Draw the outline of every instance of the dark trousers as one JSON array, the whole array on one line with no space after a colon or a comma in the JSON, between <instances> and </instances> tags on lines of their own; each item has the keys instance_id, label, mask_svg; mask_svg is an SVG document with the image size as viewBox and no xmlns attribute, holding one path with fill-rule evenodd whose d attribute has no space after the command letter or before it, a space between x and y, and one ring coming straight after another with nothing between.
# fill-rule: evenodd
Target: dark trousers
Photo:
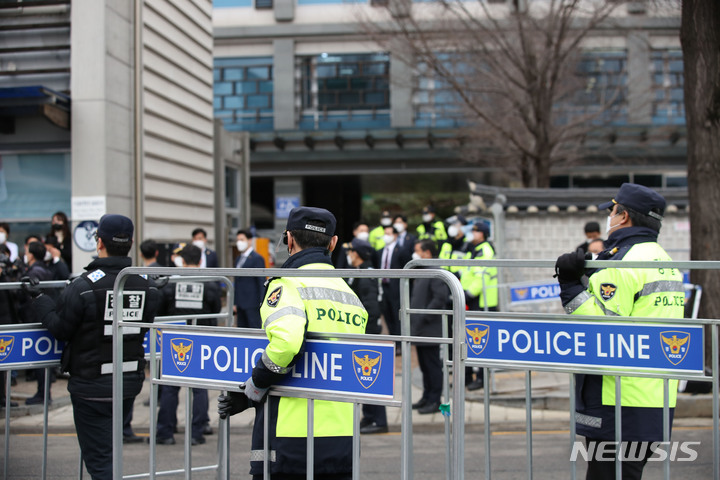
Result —
<instances>
[{"instance_id":1,"label":"dark trousers","mask_svg":"<svg viewBox=\"0 0 720 480\"><path fill-rule=\"evenodd\" d=\"M373 422L376 426L386 426L387 424L386 407L383 405L374 405L362 404L362 413L363 419Z\"/></svg>"},{"instance_id":2,"label":"dark trousers","mask_svg":"<svg viewBox=\"0 0 720 480\"><path fill-rule=\"evenodd\" d=\"M383 284L383 298L381 306L383 316L390 335L400 335L401 329L399 314L400 303L399 292L392 284Z\"/></svg>"},{"instance_id":3,"label":"dark trousers","mask_svg":"<svg viewBox=\"0 0 720 480\"><path fill-rule=\"evenodd\" d=\"M416 345L418 361L423 377L423 393L422 398L429 403L439 403L441 398L442 390L442 362L440 358L440 345Z\"/></svg>"},{"instance_id":4,"label":"dark trousers","mask_svg":"<svg viewBox=\"0 0 720 480\"><path fill-rule=\"evenodd\" d=\"M177 421L177 416L178 398L180 387L174 386L163 385L160 392L157 433L157 438L163 439L173 437ZM207 390L193 388L192 413L192 421L191 432L193 438L202 438L204 426L209 422L208 410L209 403Z\"/></svg>"},{"instance_id":5,"label":"dark trousers","mask_svg":"<svg viewBox=\"0 0 720 480\"><path fill-rule=\"evenodd\" d=\"M113 472L112 433L112 401L103 402L88 400L71 394L71 399L73 406L73 413L77 436L83 460L87 469L93 480L112 480ZM135 398L125 398L123 402L123 415L126 416Z\"/></svg>"},{"instance_id":6,"label":"dark trousers","mask_svg":"<svg viewBox=\"0 0 720 480\"><path fill-rule=\"evenodd\" d=\"M262 322L259 310L259 308L245 309L237 308L237 327L248 328L262 328Z\"/></svg>"},{"instance_id":7,"label":"dark trousers","mask_svg":"<svg viewBox=\"0 0 720 480\"><path fill-rule=\"evenodd\" d=\"M648 458L653 454L650 448L650 442L630 442L627 453L623 452L623 459L627 457L633 458L637 458L644 447L645 454L644 458L640 460L627 461L623 460L621 469L622 475L622 480L640 480L642 477L643 470ZM616 461L599 461L593 456L588 463L588 468L586 476L586 480L615 480L615 469ZM586 438L586 446L593 442L602 442L602 440L597 440Z\"/></svg>"}]
</instances>

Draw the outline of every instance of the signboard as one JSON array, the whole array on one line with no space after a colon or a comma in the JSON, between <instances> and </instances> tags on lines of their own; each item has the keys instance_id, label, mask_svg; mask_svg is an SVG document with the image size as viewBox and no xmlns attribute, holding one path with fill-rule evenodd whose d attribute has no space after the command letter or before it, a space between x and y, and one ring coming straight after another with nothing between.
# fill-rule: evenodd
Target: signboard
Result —
<instances>
[{"instance_id":1,"label":"signboard","mask_svg":"<svg viewBox=\"0 0 720 480\"><path fill-rule=\"evenodd\" d=\"M513 363L523 363L530 362L538 364L572 366L589 366L654 371L674 371L688 373L703 373L703 328L698 325L654 325L608 322L541 322L521 320L505 320L484 319L466 321L466 339L468 347L468 359L494 360Z\"/></svg>"},{"instance_id":2,"label":"signboard","mask_svg":"<svg viewBox=\"0 0 720 480\"><path fill-rule=\"evenodd\" d=\"M358 344L338 341L316 340L307 340L304 354L279 385L296 389L356 394L370 397L393 398L395 371L395 342L378 342ZM268 342L267 338L205 334L193 334L165 329L163 333L162 367L162 378L221 382L235 386L248 380L255 364L261 361L261 356Z\"/></svg>"},{"instance_id":3,"label":"signboard","mask_svg":"<svg viewBox=\"0 0 720 480\"><path fill-rule=\"evenodd\" d=\"M300 206L300 198L296 196L277 196L275 202L275 217L279 219L287 219L291 210L295 208Z\"/></svg>"},{"instance_id":4,"label":"signboard","mask_svg":"<svg viewBox=\"0 0 720 480\"><path fill-rule=\"evenodd\" d=\"M560 285L556 282L554 283L526 284L526 285L510 287L510 301L515 304L520 303L529 302L546 301L551 300L559 302L560 290Z\"/></svg>"},{"instance_id":5,"label":"signboard","mask_svg":"<svg viewBox=\"0 0 720 480\"><path fill-rule=\"evenodd\" d=\"M99 220L106 212L106 196L73 196L71 199L71 217L73 221L90 220Z\"/></svg>"},{"instance_id":6,"label":"signboard","mask_svg":"<svg viewBox=\"0 0 720 480\"><path fill-rule=\"evenodd\" d=\"M146 357L150 355L150 328L145 333L143 340L143 347ZM156 331L156 352L159 356L162 350L162 329L157 328ZM172 321L156 321L155 324L161 323L169 325L187 325L187 322L183 320L176 320Z\"/></svg>"},{"instance_id":7,"label":"signboard","mask_svg":"<svg viewBox=\"0 0 720 480\"><path fill-rule=\"evenodd\" d=\"M25 364L52 363L59 363L64 346L64 342L58 341L45 329L23 329L21 330L10 330L0 331L0 367L4 367L8 365L17 366L21 366Z\"/></svg>"},{"instance_id":8,"label":"signboard","mask_svg":"<svg viewBox=\"0 0 720 480\"><path fill-rule=\"evenodd\" d=\"M73 239L77 247L81 250L87 252L92 252L96 250L97 244L95 240L94 235L98 227L98 223L95 221L81 221L75 228L73 232Z\"/></svg>"}]
</instances>

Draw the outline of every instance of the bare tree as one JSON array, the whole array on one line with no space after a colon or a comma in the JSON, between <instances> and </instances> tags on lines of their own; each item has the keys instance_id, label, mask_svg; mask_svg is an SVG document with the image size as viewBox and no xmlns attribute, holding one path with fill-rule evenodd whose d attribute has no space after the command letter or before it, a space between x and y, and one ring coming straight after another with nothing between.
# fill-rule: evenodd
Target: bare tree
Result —
<instances>
[{"instance_id":1,"label":"bare tree","mask_svg":"<svg viewBox=\"0 0 720 480\"><path fill-rule=\"evenodd\" d=\"M720 260L720 188L720 89L720 3L716 1L696 0L682 0L681 39L684 63L684 91L688 144L687 158L691 232L691 260ZM720 318L720 270L697 270L691 273L693 283L701 285L706 293L702 298L700 313L701 318ZM711 355L709 331L706 337L706 355ZM710 365L709 356L705 363Z\"/></svg>"},{"instance_id":2,"label":"bare tree","mask_svg":"<svg viewBox=\"0 0 720 480\"><path fill-rule=\"evenodd\" d=\"M454 118L462 133L462 151L469 160L492 166L501 166L526 187L549 187L551 169L554 165L565 164L580 157L582 145L590 129L606 121L612 106L621 100L619 82L596 82L597 78L582 71L582 42L607 19L620 2L587 0L518 0L501 4L486 1L438 0L430 2L413 2L409 0L390 0L384 15L366 16L359 22L373 40L416 71L416 97L429 94L422 87L429 87L434 98L428 108L446 118Z\"/></svg>"}]
</instances>

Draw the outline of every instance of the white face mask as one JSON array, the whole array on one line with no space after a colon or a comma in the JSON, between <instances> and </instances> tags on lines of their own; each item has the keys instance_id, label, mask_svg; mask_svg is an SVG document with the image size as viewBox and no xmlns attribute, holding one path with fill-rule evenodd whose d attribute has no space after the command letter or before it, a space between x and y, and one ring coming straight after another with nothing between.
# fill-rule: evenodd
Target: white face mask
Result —
<instances>
[{"instance_id":1,"label":"white face mask","mask_svg":"<svg viewBox=\"0 0 720 480\"><path fill-rule=\"evenodd\" d=\"M422 217L423 222L427 223L432 221L433 217L432 218L432 214L424 214Z\"/></svg>"},{"instance_id":2,"label":"white face mask","mask_svg":"<svg viewBox=\"0 0 720 480\"><path fill-rule=\"evenodd\" d=\"M456 225L451 225L448 229L448 233L449 237L454 238L457 236L460 230L459 229Z\"/></svg>"},{"instance_id":3,"label":"white face mask","mask_svg":"<svg viewBox=\"0 0 720 480\"><path fill-rule=\"evenodd\" d=\"M417 252L413 252L412 255L412 259L415 260L420 260L422 258Z\"/></svg>"},{"instance_id":4,"label":"white face mask","mask_svg":"<svg viewBox=\"0 0 720 480\"><path fill-rule=\"evenodd\" d=\"M403 233L405 230L405 225L402 223L396 223L392 226L399 232L397 233Z\"/></svg>"},{"instance_id":5,"label":"white face mask","mask_svg":"<svg viewBox=\"0 0 720 480\"><path fill-rule=\"evenodd\" d=\"M244 252L248 249L249 245L249 243L248 241L244 241L240 240L236 242L236 246L239 252Z\"/></svg>"},{"instance_id":6,"label":"white face mask","mask_svg":"<svg viewBox=\"0 0 720 480\"><path fill-rule=\"evenodd\" d=\"M346 257L347 263L349 266L353 266L353 259L350 254L347 254Z\"/></svg>"},{"instance_id":7,"label":"white face mask","mask_svg":"<svg viewBox=\"0 0 720 480\"><path fill-rule=\"evenodd\" d=\"M206 249L205 248L205 242L201 240L195 240L191 243L196 246L202 250Z\"/></svg>"},{"instance_id":8,"label":"white face mask","mask_svg":"<svg viewBox=\"0 0 720 480\"><path fill-rule=\"evenodd\" d=\"M27 255L23 255L23 261L26 266L28 263L28 257Z\"/></svg>"},{"instance_id":9,"label":"white face mask","mask_svg":"<svg viewBox=\"0 0 720 480\"><path fill-rule=\"evenodd\" d=\"M388 245L394 242L395 241L395 237L392 235L385 235L384 234L383 239L386 245Z\"/></svg>"},{"instance_id":10,"label":"white face mask","mask_svg":"<svg viewBox=\"0 0 720 480\"><path fill-rule=\"evenodd\" d=\"M7 239L7 236L5 232L0 232L0 244L5 243Z\"/></svg>"},{"instance_id":11,"label":"white face mask","mask_svg":"<svg viewBox=\"0 0 720 480\"><path fill-rule=\"evenodd\" d=\"M392 223L392 219L388 218L382 218L380 222L381 225L384 226L390 226Z\"/></svg>"},{"instance_id":12,"label":"white face mask","mask_svg":"<svg viewBox=\"0 0 720 480\"><path fill-rule=\"evenodd\" d=\"M473 237L472 233L467 233L464 238L464 241L467 242L472 242L474 239L474 235Z\"/></svg>"},{"instance_id":13,"label":"white face mask","mask_svg":"<svg viewBox=\"0 0 720 480\"><path fill-rule=\"evenodd\" d=\"M369 237L369 233L367 232L359 232L356 236L357 239L360 240L364 241L368 241Z\"/></svg>"},{"instance_id":14,"label":"white face mask","mask_svg":"<svg viewBox=\"0 0 720 480\"><path fill-rule=\"evenodd\" d=\"M44 261L47 262L51 260L52 258L52 254L48 251L47 250L44 257Z\"/></svg>"},{"instance_id":15,"label":"white face mask","mask_svg":"<svg viewBox=\"0 0 720 480\"><path fill-rule=\"evenodd\" d=\"M177 255L174 259L174 263L176 267L184 267L184 265L182 257L178 256Z\"/></svg>"},{"instance_id":16,"label":"white face mask","mask_svg":"<svg viewBox=\"0 0 720 480\"><path fill-rule=\"evenodd\" d=\"M611 222L612 218L613 218L619 215L620 214L616 214L614 215L609 215L606 220L606 225L605 232L606 232L605 236L608 237L610 233L610 231L619 226L619 224L617 225L611 226Z\"/></svg>"}]
</instances>

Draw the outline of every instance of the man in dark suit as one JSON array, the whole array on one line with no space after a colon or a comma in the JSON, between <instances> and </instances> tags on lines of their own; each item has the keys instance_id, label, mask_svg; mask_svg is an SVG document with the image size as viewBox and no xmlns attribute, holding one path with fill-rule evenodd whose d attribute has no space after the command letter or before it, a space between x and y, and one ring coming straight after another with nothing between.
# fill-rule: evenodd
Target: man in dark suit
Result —
<instances>
[{"instance_id":1,"label":"man in dark suit","mask_svg":"<svg viewBox=\"0 0 720 480\"><path fill-rule=\"evenodd\" d=\"M262 328L262 323L260 315L260 307L265 291L264 285L265 277L249 277L237 276L234 282L235 290L234 311L237 316L237 326L248 328ZM252 243L253 234L247 230L238 230L236 246L240 254L235 261L235 268L266 268L264 257L253 250Z\"/></svg>"},{"instance_id":2,"label":"man in dark suit","mask_svg":"<svg viewBox=\"0 0 720 480\"><path fill-rule=\"evenodd\" d=\"M418 240L418 237L408 231L408 224L407 217L402 214L396 214L393 219L393 225L398 233L397 241L399 246L408 251L407 255L412 256L415 244Z\"/></svg>"},{"instance_id":3,"label":"man in dark suit","mask_svg":"<svg viewBox=\"0 0 720 480\"><path fill-rule=\"evenodd\" d=\"M217 253L213 250L207 248L207 234L205 230L201 228L197 228L192 231L192 243L196 246L201 249L202 253L200 268L216 268L219 266L218 262Z\"/></svg>"},{"instance_id":4,"label":"man in dark suit","mask_svg":"<svg viewBox=\"0 0 720 480\"><path fill-rule=\"evenodd\" d=\"M393 225L384 228L384 247L376 252L377 256L376 263L382 269L402 269L405 264L411 259L411 251L400 247L397 240L398 233ZM384 278L381 283L383 291L382 308L383 316L385 320L388 330L391 335L400 335L400 329L399 311L400 305L400 296L399 279L390 279Z\"/></svg>"}]
</instances>

